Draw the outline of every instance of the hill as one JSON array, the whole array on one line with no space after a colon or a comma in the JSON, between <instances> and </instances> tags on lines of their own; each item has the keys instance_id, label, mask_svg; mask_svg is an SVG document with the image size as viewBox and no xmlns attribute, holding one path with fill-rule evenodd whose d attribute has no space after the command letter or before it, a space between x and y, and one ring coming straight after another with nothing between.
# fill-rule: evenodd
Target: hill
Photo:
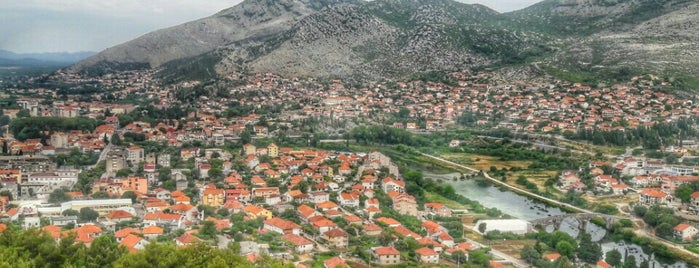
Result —
<instances>
[{"instance_id":1,"label":"hill","mask_svg":"<svg viewBox=\"0 0 699 268\"><path fill-rule=\"evenodd\" d=\"M150 33L132 41L116 46L71 67L73 71L102 71L118 68L160 68L160 76L169 82L191 79L209 79L235 72L272 72L287 76L387 79L400 79L426 73L492 67L513 70L532 64L560 77L589 82L618 79L635 73L652 72L686 79L696 75L699 14L699 2L688 0L547 0L522 10L501 14L484 6L464 4L450 0L379 0L366 2L345 0L307 0L295 1L247 0L236 6L222 11L210 17Z\"/></svg>"}]
</instances>

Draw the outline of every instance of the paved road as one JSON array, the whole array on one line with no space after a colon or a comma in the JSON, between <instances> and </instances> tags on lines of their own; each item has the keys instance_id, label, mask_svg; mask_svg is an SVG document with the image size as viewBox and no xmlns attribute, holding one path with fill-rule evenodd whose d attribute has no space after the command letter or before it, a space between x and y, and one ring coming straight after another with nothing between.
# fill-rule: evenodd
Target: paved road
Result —
<instances>
[{"instance_id":1,"label":"paved road","mask_svg":"<svg viewBox=\"0 0 699 268\"><path fill-rule=\"evenodd\" d=\"M529 196L565 207L579 212L586 213L598 214L598 213L555 200L538 195L512 186L491 177L484 171L483 175L492 182L507 188L513 191L522 193ZM648 233L644 230L636 230L636 234L640 236L646 237L654 241L675 249L691 256L695 256L699 258L699 254L694 253L685 249L681 246ZM453 162L442 158L427 154L422 153L424 156L458 167L475 172L481 172L479 170L459 164ZM627 218L635 221L638 218L630 217L618 216L621 218Z\"/></svg>"}]
</instances>

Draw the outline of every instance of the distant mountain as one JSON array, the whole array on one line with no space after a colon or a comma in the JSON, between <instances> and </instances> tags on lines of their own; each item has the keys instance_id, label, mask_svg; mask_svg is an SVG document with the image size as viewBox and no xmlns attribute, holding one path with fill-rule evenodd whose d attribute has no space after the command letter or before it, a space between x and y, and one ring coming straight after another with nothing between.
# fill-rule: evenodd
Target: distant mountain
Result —
<instances>
[{"instance_id":1,"label":"distant mountain","mask_svg":"<svg viewBox=\"0 0 699 268\"><path fill-rule=\"evenodd\" d=\"M232 72L272 72L287 76L328 77L361 77L375 79L399 79L437 71L506 67L510 70L534 64L553 74L576 80L619 77L639 72L652 72L689 77L699 73L699 25L699 2L692 0L546 0L523 10L501 14L481 5L470 5L448 0L377 0L368 2L357 0L246 0L240 4L209 17L151 33L106 50L71 67L70 71L87 72L129 68L159 68L161 77L168 81L212 78Z\"/></svg>"},{"instance_id":2,"label":"distant mountain","mask_svg":"<svg viewBox=\"0 0 699 268\"><path fill-rule=\"evenodd\" d=\"M96 54L96 52L79 52L71 53L67 52L45 53L16 53L5 50L0 50L0 66L66 66L85 59Z\"/></svg>"}]
</instances>

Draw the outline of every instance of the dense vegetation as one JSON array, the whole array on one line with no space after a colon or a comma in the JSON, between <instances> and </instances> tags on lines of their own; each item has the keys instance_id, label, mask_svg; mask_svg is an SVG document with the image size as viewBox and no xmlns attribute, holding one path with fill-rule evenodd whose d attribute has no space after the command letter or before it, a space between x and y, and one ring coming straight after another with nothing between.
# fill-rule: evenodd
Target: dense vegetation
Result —
<instances>
[{"instance_id":1,"label":"dense vegetation","mask_svg":"<svg viewBox=\"0 0 699 268\"><path fill-rule=\"evenodd\" d=\"M594 144L599 145L628 146L642 145L646 149L658 149L662 146L666 146L675 144L688 137L696 137L699 133L694 127L697 123L697 118L683 118L675 122L661 123L648 127L640 126L634 129L623 131L616 130L612 131L604 131L597 129L593 130L589 130L582 128L577 131L577 133L565 132L564 136L569 139L590 141Z\"/></svg>"},{"instance_id":2,"label":"dense vegetation","mask_svg":"<svg viewBox=\"0 0 699 268\"><path fill-rule=\"evenodd\" d=\"M97 238L88 247L81 243L75 241L74 235L63 238L58 243L49 234L37 229L22 231L16 226L11 226L0 235L0 267L252 267L254 265L231 249L217 249L205 244L179 248L172 243L159 243L153 242L147 246L145 250L130 254L126 248L119 245L111 235L104 235ZM264 257L255 267L294 267Z\"/></svg>"},{"instance_id":3,"label":"dense vegetation","mask_svg":"<svg viewBox=\"0 0 699 268\"><path fill-rule=\"evenodd\" d=\"M73 130L90 131L94 130L98 123L95 119L85 118L40 117L27 117L25 118L18 118L14 120L9 124L9 128L13 135L19 140L23 140L37 138L46 139L50 137L49 133L58 132L67 132Z\"/></svg>"}]
</instances>

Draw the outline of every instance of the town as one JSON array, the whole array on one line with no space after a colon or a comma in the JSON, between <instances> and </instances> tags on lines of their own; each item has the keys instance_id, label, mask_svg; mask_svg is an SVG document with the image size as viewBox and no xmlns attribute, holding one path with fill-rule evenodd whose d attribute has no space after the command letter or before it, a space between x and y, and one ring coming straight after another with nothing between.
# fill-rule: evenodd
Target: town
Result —
<instances>
[{"instance_id":1,"label":"town","mask_svg":"<svg viewBox=\"0 0 699 268\"><path fill-rule=\"evenodd\" d=\"M520 253L501 253L465 233L486 237L493 231L524 236L535 232L536 224L504 215L472 218L467 209L450 208L448 204L417 197L400 164L378 150L359 151L319 149L322 143L350 144L371 139L370 134L352 132L355 127L378 125L422 136L469 127L572 139L592 144L622 145L612 139L598 141L598 133L617 135L659 125L686 124L699 115L696 101L657 89L670 83L653 75L637 76L627 83L595 88L561 81L505 83L487 73L451 73L452 81L373 82L369 83L283 78L270 73L245 77L236 73L210 85L192 81L162 87L151 71L130 71L90 78L64 72L28 80L30 84L53 85L60 81L64 88L41 87L25 88L9 86L2 95L3 149L0 158L0 233L14 224L22 229L43 229L58 242L70 235L88 246L99 236L108 235L131 252L143 251L151 243L170 242L182 247L204 242L219 248L232 248L253 263L265 256L294 263L298 267L354 267L416 263L453 266L467 264L495 267L541 266ZM576 169L559 170L552 187L563 193L591 198L616 198L633 201L612 206L620 217L653 213L641 209L662 208L682 216L680 221L648 223L656 235L676 241L691 241L698 236L697 222L699 211L699 184L696 137L684 136L676 143L664 143L660 137L644 137L642 144L646 149L657 149L656 156L630 147L603 160L592 159ZM576 255L554 246L538 258L556 264L572 261ZM464 147L459 137L454 137L444 148ZM610 267L601 255L589 262L600 267ZM526 189L526 180L515 187Z\"/></svg>"}]
</instances>

